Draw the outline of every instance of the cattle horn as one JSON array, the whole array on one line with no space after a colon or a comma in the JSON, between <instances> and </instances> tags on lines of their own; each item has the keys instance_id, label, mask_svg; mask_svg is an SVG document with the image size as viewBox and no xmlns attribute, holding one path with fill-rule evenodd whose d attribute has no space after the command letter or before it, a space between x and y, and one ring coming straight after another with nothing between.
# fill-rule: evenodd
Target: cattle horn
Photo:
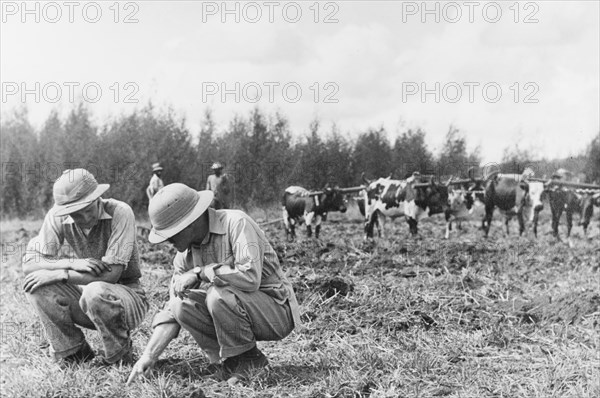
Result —
<instances>
[{"instance_id":1,"label":"cattle horn","mask_svg":"<svg viewBox=\"0 0 600 398\"><path fill-rule=\"evenodd\" d=\"M363 171L361 174L361 177L363 181L364 182L368 185L370 185L372 181L370 181L365 177L365 173Z\"/></svg>"},{"instance_id":2,"label":"cattle horn","mask_svg":"<svg viewBox=\"0 0 600 398\"><path fill-rule=\"evenodd\" d=\"M318 196L323 194L325 192L323 191L310 191L308 194L308 196Z\"/></svg>"}]
</instances>

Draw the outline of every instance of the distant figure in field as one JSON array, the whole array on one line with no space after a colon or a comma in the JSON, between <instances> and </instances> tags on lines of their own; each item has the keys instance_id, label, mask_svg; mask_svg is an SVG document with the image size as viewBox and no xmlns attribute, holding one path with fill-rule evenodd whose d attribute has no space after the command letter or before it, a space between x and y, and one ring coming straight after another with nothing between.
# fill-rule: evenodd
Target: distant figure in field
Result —
<instances>
[{"instance_id":1,"label":"distant figure in field","mask_svg":"<svg viewBox=\"0 0 600 398\"><path fill-rule=\"evenodd\" d=\"M104 351L96 360L102 364L127 363L133 361L131 331L141 323L149 307L143 288L139 281L141 277L134 213L128 204L114 199L105 199L100 196L109 188L109 184L98 184L94 176L85 169L65 170L55 182L53 188L54 205L47 213L38 235L29 242L22 266L25 277L23 288L48 337L55 359L61 363L72 364L92 360L96 355L89 345L80 327L97 330L100 334ZM70 245L72 254L67 258L60 257L60 249L65 241Z\"/></svg>"},{"instance_id":2,"label":"distant figure in field","mask_svg":"<svg viewBox=\"0 0 600 398\"><path fill-rule=\"evenodd\" d=\"M206 185L206 189L214 192L214 198L210 206L215 209L226 209L230 208L230 200L229 195L231 190L229 178L227 175L222 173L223 167L221 163L215 162L211 168L215 173L210 175L209 174Z\"/></svg>"},{"instance_id":3,"label":"distant figure in field","mask_svg":"<svg viewBox=\"0 0 600 398\"><path fill-rule=\"evenodd\" d=\"M159 163L155 163L152 165L153 173L148 186L146 190L146 193L148 197L148 200L152 199L152 198L160 189L164 187L164 184L161 178L162 170L163 172L163 168Z\"/></svg>"}]
</instances>

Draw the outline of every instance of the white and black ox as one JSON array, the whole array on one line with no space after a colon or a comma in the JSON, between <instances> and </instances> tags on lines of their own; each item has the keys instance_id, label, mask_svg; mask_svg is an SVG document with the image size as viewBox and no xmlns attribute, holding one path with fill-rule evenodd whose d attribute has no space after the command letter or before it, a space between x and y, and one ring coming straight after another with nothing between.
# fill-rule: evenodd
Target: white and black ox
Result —
<instances>
[{"instance_id":1,"label":"white and black ox","mask_svg":"<svg viewBox=\"0 0 600 398\"><path fill-rule=\"evenodd\" d=\"M552 219L552 232L553 236L559 239L558 227L563 211L566 215L567 229L567 238L570 237L573 223L573 214L579 214L579 225L583 227L584 236L587 235L587 228L593 215L593 208L596 202L600 200L600 186L596 185L580 183L572 181L572 173L564 169L560 169L553 175L551 180L535 179L529 182L530 188L530 194L533 210L531 217L533 224L533 231L537 238L537 228L539 220L539 213L544 209L544 202L548 202L551 211Z\"/></svg>"},{"instance_id":2,"label":"white and black ox","mask_svg":"<svg viewBox=\"0 0 600 398\"><path fill-rule=\"evenodd\" d=\"M445 213L446 225L445 239L449 239L452 228L453 222L457 222L458 228L462 230L462 222L474 220L480 222L483 229L484 227L485 206L484 199L484 194L481 180L468 179L464 180L455 180L451 179L448 183L448 207Z\"/></svg>"},{"instance_id":3,"label":"white and black ox","mask_svg":"<svg viewBox=\"0 0 600 398\"><path fill-rule=\"evenodd\" d=\"M418 232L418 221L435 214L444 213L448 207L448 187L437 183L432 179L425 182L416 175L405 180L395 180L388 177L370 181L363 174L362 178L367 185L363 194L363 200L358 202L360 208L365 217L365 238L372 238L375 225L377 225L379 238L384 235L384 220L387 216L393 220L404 216L408 224L410 232L414 237Z\"/></svg>"},{"instance_id":4,"label":"white and black ox","mask_svg":"<svg viewBox=\"0 0 600 398\"><path fill-rule=\"evenodd\" d=\"M289 186L284 192L282 199L282 205L283 219L287 240L292 241L296 238L295 225L304 222L306 225L308 238L312 236L312 227L315 226L315 236L318 240L321 228L321 222L325 219L328 212L338 211L344 213L347 209L344 189L327 187L321 191L311 191L299 186Z\"/></svg>"}]
</instances>

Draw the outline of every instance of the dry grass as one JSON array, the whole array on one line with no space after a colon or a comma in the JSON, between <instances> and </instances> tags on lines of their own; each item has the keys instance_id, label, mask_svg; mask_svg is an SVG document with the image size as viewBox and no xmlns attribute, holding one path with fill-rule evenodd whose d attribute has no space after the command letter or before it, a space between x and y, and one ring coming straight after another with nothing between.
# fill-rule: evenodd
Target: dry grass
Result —
<instances>
[{"instance_id":1,"label":"dry grass","mask_svg":"<svg viewBox=\"0 0 600 398\"><path fill-rule=\"evenodd\" d=\"M272 367L255 375L248 384L232 387L202 377L205 359L186 331L168 347L152 377L127 388L124 383L131 367L100 369L85 365L62 370L49 358L41 329L20 289L22 279L18 254L11 248L25 243L39 223L23 224L16 222L2 224L1 323L1 394L7 397L366 397L600 397L600 291L599 287L600 233L595 219L585 240L577 227L571 245L555 241L548 233L548 221L544 221L540 238L505 236L500 221L495 222L487 241L473 224L454 234L448 242L443 240L444 229L441 217L420 224L421 238L410 238L404 221L386 224L389 239L363 243L361 219L351 212L345 215L331 214L323 229L322 241L306 240L300 230L298 243L286 244L278 224L265 227L295 286L302 311L303 325L281 342L259 343L270 359ZM149 337L151 318L165 300L172 253L164 246L152 246L142 243L144 281L152 304L151 312L133 338L139 354ZM91 343L98 348L97 333L88 332ZM268 210L263 218L277 218L276 210Z\"/></svg>"}]
</instances>

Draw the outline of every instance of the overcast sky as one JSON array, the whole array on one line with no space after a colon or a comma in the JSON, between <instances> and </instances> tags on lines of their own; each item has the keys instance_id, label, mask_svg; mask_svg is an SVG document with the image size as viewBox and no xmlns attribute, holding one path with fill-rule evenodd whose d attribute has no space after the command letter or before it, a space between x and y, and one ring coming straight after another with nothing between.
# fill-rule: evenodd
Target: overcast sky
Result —
<instances>
[{"instance_id":1,"label":"overcast sky","mask_svg":"<svg viewBox=\"0 0 600 398\"><path fill-rule=\"evenodd\" d=\"M211 108L221 129L237 114L246 115L257 103L264 112L281 111L290 121L294 133L305 134L310 121L318 116L326 132L334 122L343 133L353 136L368 127L385 127L391 138L409 128L421 127L426 131L430 148L437 152L451 123L464 133L471 147L480 146L484 161L500 161L504 147L518 145L548 158L580 153L600 130L599 1L578 1L495 2L428 2L426 11L420 2L381 1L285 2L227 3L232 13L225 13L221 2L155 1L120 3L108 2L63 4L28 3L29 13L25 13L20 2L2 2L1 55L2 115L25 102L33 125L39 128L53 107L68 112L72 102L87 101L98 122L141 108L150 100L161 108L169 106L186 119L193 133L197 133L204 109ZM23 96L23 87L32 91ZM222 88L229 90L222 99ZM70 86L75 98L69 98Z\"/></svg>"}]
</instances>

